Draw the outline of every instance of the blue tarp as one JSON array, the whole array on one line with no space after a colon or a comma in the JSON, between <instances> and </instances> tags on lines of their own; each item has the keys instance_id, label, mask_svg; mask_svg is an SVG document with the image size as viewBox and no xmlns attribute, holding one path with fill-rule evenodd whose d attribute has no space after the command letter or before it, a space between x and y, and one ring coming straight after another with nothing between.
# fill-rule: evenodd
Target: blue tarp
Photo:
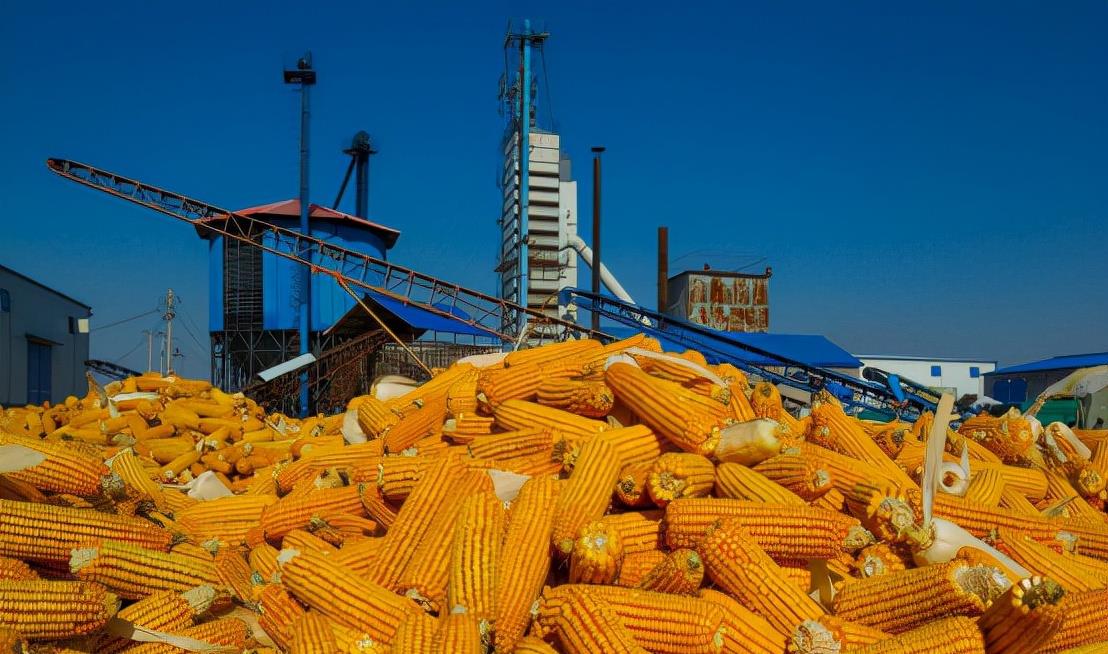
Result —
<instances>
[{"instance_id":1,"label":"blue tarp","mask_svg":"<svg viewBox=\"0 0 1108 654\"><path fill-rule=\"evenodd\" d=\"M858 368L863 364L852 355L823 336L817 335L717 332L721 339L737 341L732 354L728 359L743 361L751 365L764 366L780 365L778 361L751 353L741 348L742 343L813 367L828 368ZM614 336L628 336L637 331L632 328L618 325L603 325L602 330ZM682 351L688 348L684 345L664 338L658 338L666 351ZM712 363L718 363L724 359L705 352L706 358Z\"/></svg>"},{"instance_id":2,"label":"blue tarp","mask_svg":"<svg viewBox=\"0 0 1108 654\"><path fill-rule=\"evenodd\" d=\"M1027 373L1053 370L1082 368L1108 364L1108 352L1059 356L1044 360L1026 363L999 369L986 374L986 376L1019 373Z\"/></svg>"},{"instance_id":3,"label":"blue tarp","mask_svg":"<svg viewBox=\"0 0 1108 654\"><path fill-rule=\"evenodd\" d=\"M429 331L484 337L493 337L490 332L461 321L472 320L470 316L457 307L451 307L445 303L433 305L439 309L459 317L461 320L454 320L437 314L411 304L407 304L391 297L374 292L368 292L365 294L377 304L416 330Z\"/></svg>"}]
</instances>

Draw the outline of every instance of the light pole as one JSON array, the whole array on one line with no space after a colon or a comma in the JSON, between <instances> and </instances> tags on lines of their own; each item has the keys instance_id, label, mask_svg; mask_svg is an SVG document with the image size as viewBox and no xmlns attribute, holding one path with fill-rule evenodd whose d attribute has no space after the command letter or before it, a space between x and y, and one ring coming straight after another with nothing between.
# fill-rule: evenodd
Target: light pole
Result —
<instances>
[{"instance_id":1,"label":"light pole","mask_svg":"<svg viewBox=\"0 0 1108 654\"><path fill-rule=\"evenodd\" d=\"M592 236L593 257L592 270L591 289L594 296L599 296L601 287L601 154L607 149L602 146L595 146L590 149L594 153L593 166L593 213ZM594 305L594 309L591 313L591 330L598 332L600 328L600 314Z\"/></svg>"},{"instance_id":2,"label":"light pole","mask_svg":"<svg viewBox=\"0 0 1108 654\"><path fill-rule=\"evenodd\" d=\"M306 237L310 236L309 163L309 137L310 115L309 90L316 82L316 73L312 67L312 57L309 51L298 60L296 69L284 70L284 83L289 84L299 84L301 92L301 119L299 161L300 188L299 193L300 215L300 233ZM299 300L299 351L301 355L309 353L311 333L311 271L305 266L301 271L302 285ZM300 417L307 416L309 411L308 373L305 371L300 374ZM299 253L301 257L310 258L309 244L304 240L304 251Z\"/></svg>"}]
</instances>

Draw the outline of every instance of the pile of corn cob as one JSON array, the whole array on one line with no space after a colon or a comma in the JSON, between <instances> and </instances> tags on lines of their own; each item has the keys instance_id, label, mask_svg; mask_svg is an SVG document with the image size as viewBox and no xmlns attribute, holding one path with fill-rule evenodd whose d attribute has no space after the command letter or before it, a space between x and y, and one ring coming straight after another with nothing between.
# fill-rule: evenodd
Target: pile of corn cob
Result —
<instances>
[{"instance_id":1,"label":"pile of corn cob","mask_svg":"<svg viewBox=\"0 0 1108 654\"><path fill-rule=\"evenodd\" d=\"M730 364L710 365L698 353L662 354L656 342L641 336L609 344L574 341L457 363L403 396L353 398L345 415L299 419L267 414L250 400L195 381L145 376L100 388L56 406L9 408L0 415L0 651L88 652L505 653L691 653L1094 652L1108 649L1108 520L1104 511L1108 432L1071 432L1017 415L969 420L954 432L928 414L913 424L859 422L830 396L818 395L803 420L786 411L775 386L749 380ZM929 498L922 480L928 434L935 430L947 451L939 495Z\"/></svg>"}]
</instances>

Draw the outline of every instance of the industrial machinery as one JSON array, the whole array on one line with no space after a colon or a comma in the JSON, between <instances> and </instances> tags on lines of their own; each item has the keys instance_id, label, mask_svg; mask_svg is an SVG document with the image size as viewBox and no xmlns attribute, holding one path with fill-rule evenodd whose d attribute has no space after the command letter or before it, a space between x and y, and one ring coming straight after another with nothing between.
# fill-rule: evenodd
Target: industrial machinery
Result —
<instances>
[{"instance_id":1,"label":"industrial machinery","mask_svg":"<svg viewBox=\"0 0 1108 654\"><path fill-rule=\"evenodd\" d=\"M108 361L98 360L85 360L84 365L90 371L101 375L104 377L115 380L120 380L141 375L139 372L117 364Z\"/></svg>"},{"instance_id":2,"label":"industrial machinery","mask_svg":"<svg viewBox=\"0 0 1108 654\"><path fill-rule=\"evenodd\" d=\"M333 392L324 397L323 389L337 385L337 371L350 369L351 361L393 337L390 331L364 300L366 295L402 308L410 307L437 317L463 324L504 344L517 343L524 334L503 330L504 325L531 325L526 337L531 341L564 339L572 335L606 337L579 325L503 299L490 296L360 252L348 249L248 215L243 215L82 163L52 158L47 160L48 168L61 177L187 222L201 233L216 233L228 241L250 246L308 267L315 274L328 275L357 299L373 319L376 327L347 342L338 343L321 353L309 374L309 384L316 390L310 403L316 411L329 409L349 396L345 391ZM274 402L288 398L288 380L281 377L271 387ZM267 389L260 384L249 388L253 393L263 393Z\"/></svg>"}]
</instances>

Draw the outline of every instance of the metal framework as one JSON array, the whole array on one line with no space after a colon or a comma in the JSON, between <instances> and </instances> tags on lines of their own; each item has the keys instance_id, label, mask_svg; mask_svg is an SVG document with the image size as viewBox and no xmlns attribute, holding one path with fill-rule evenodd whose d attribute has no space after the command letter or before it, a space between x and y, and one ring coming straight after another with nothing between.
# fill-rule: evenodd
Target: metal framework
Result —
<instances>
[{"instance_id":1,"label":"metal framework","mask_svg":"<svg viewBox=\"0 0 1108 654\"><path fill-rule=\"evenodd\" d=\"M900 394L889 388L830 370L814 366L753 346L742 343L723 334L640 306L580 289L564 289L559 302L566 304L573 302L580 308L594 312L609 319L634 328L698 350L772 382L811 392L826 388L845 391L840 397L850 406L875 410L912 419L922 411L935 409L935 403L906 387L899 387ZM773 361L770 365L756 365L733 356L736 349Z\"/></svg>"},{"instance_id":2,"label":"metal framework","mask_svg":"<svg viewBox=\"0 0 1108 654\"><path fill-rule=\"evenodd\" d=\"M99 374L110 379L121 380L131 377L141 376L141 373L108 361L98 360L87 360L83 363L91 371Z\"/></svg>"},{"instance_id":3,"label":"metal framework","mask_svg":"<svg viewBox=\"0 0 1108 654\"><path fill-rule=\"evenodd\" d=\"M357 288L382 294L441 316L477 328L507 343L513 342L517 334L501 331L501 324L520 324L519 318L525 315L532 319L531 336L549 340L561 340L572 334L607 339L605 334L515 303L454 284L366 254L334 245L252 217L243 215L82 163L51 157L47 162L48 169L64 178L165 214L191 224L200 231L219 235L254 246L264 251L308 266L314 273L332 275Z\"/></svg>"}]
</instances>

